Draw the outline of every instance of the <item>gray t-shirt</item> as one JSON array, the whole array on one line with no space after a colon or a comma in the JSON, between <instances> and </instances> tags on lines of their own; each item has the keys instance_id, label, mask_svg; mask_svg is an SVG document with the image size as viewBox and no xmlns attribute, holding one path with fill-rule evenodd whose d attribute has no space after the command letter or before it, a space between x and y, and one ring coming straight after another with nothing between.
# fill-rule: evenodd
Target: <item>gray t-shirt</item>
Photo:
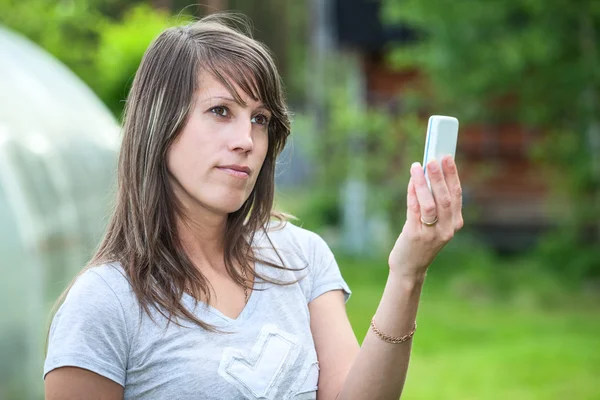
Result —
<instances>
[{"instance_id":1,"label":"gray t-shirt","mask_svg":"<svg viewBox=\"0 0 600 400\"><path fill-rule=\"evenodd\" d=\"M185 293L181 301L201 319L229 333L208 332L187 321L179 320L183 327L170 323L167 328L166 319L152 308L155 324L146 313L140 313L138 302L120 265L112 264L93 267L79 277L52 321L47 355L44 367L44 376L57 367L74 366L91 370L124 386L124 399L278 399L315 399L319 372L317 356L310 328L308 303L327 291L343 289L347 301L350 293L332 253L324 241L316 234L288 223L281 230L270 230L268 235L282 258L286 267L297 268L308 267L302 271L283 271L258 263L254 266L258 272L272 278L290 281L303 277L299 282L288 286L280 286L257 280L254 287L267 290L252 292L247 304L236 320L203 303L195 304L195 300ZM265 237L257 235L255 246L261 257L280 263Z\"/></svg>"}]
</instances>

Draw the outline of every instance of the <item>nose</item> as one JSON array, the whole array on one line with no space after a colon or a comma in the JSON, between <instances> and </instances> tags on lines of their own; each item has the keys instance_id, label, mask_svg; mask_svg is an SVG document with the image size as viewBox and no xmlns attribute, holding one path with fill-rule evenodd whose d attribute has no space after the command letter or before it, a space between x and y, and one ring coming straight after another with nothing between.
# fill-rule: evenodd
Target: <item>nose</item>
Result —
<instances>
[{"instance_id":1,"label":"nose","mask_svg":"<svg viewBox=\"0 0 600 400\"><path fill-rule=\"evenodd\" d=\"M233 131L231 136L230 145L229 144L230 150L238 152L249 152L253 150L252 124L250 120L245 121L241 121L233 126Z\"/></svg>"}]
</instances>

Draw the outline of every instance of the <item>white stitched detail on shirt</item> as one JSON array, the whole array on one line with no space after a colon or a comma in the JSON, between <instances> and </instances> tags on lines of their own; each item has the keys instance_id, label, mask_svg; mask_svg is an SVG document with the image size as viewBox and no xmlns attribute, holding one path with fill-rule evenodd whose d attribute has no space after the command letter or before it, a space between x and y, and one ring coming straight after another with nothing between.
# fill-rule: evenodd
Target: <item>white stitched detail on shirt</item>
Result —
<instances>
[{"instance_id":1,"label":"white stitched detail on shirt","mask_svg":"<svg viewBox=\"0 0 600 400\"><path fill-rule=\"evenodd\" d=\"M308 371L306 378L304 382L296 394L295 399L298 399L301 395L317 391L318 387L319 371L318 362L316 361L312 363Z\"/></svg>"},{"instance_id":2,"label":"white stitched detail on shirt","mask_svg":"<svg viewBox=\"0 0 600 400\"><path fill-rule=\"evenodd\" d=\"M262 329L251 351L249 352L230 347L224 349L219 369L219 374L228 381L233 384L243 393L247 396L251 395L256 399L274 400L278 389L277 384L281 377L285 375L298 357L299 347L296 336L280 330L275 325L267 324Z\"/></svg>"}]
</instances>

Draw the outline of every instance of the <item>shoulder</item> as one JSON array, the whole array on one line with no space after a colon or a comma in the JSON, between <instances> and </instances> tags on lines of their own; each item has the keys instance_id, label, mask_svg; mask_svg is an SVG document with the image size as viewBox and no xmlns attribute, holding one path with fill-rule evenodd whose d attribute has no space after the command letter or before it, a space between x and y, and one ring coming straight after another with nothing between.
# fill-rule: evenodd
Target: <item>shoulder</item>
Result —
<instances>
[{"instance_id":1,"label":"shoulder","mask_svg":"<svg viewBox=\"0 0 600 400\"><path fill-rule=\"evenodd\" d=\"M95 372L124 386L125 382L125 372L132 339L131 319L135 317L132 307L126 303L128 299L128 282L115 265L100 265L86 268L76 277L65 298L53 318L49 332L46 359L44 366L44 376L54 369L65 366L74 366Z\"/></svg>"},{"instance_id":2,"label":"shoulder","mask_svg":"<svg viewBox=\"0 0 600 400\"><path fill-rule=\"evenodd\" d=\"M129 280L125 271L119 263L114 263L103 264L90 266L84 274L94 275L99 279L103 281L110 287L117 292L128 292L132 289Z\"/></svg>"},{"instance_id":3,"label":"shoulder","mask_svg":"<svg viewBox=\"0 0 600 400\"><path fill-rule=\"evenodd\" d=\"M74 280L56 314L54 318L55 322L73 319L80 320L91 319L101 324L103 319L107 323L112 323L116 320L125 321L135 317L134 306L137 302L125 273L120 264L104 264L86 267Z\"/></svg>"},{"instance_id":4,"label":"shoulder","mask_svg":"<svg viewBox=\"0 0 600 400\"><path fill-rule=\"evenodd\" d=\"M258 248L261 249L261 254L276 263L280 260L288 267L302 269L306 267L309 275L313 275L333 264L337 267L333 253L323 238L316 233L298 226L288 221L281 223L273 223L269 224L258 241L260 244Z\"/></svg>"},{"instance_id":5,"label":"shoulder","mask_svg":"<svg viewBox=\"0 0 600 400\"><path fill-rule=\"evenodd\" d=\"M94 265L86 268L76 277L67 295L66 300L70 297L76 297L87 296L95 298L100 296L107 301L111 298L126 298L131 292L131 286L123 268L117 263L110 264Z\"/></svg>"},{"instance_id":6,"label":"shoulder","mask_svg":"<svg viewBox=\"0 0 600 400\"><path fill-rule=\"evenodd\" d=\"M302 268L304 279L300 282L308 303L327 291L336 290L342 290L347 301L351 292L343 278L333 253L323 238L316 233L287 222L284 224L270 225L266 231L273 247L280 256L286 266L294 268Z\"/></svg>"},{"instance_id":7,"label":"shoulder","mask_svg":"<svg viewBox=\"0 0 600 400\"><path fill-rule=\"evenodd\" d=\"M295 250L300 252L306 257L311 259L323 252L328 252L329 248L326 242L316 233L296 225L288 221L280 223L278 222L269 224L266 229L266 233L273 244L278 250L283 249Z\"/></svg>"}]
</instances>

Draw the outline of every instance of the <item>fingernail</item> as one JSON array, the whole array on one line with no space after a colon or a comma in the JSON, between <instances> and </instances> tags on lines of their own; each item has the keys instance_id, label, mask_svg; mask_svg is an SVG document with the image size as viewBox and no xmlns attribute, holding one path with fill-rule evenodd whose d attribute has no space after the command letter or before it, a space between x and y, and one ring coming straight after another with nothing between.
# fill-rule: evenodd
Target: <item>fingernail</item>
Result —
<instances>
[{"instance_id":1,"label":"fingernail","mask_svg":"<svg viewBox=\"0 0 600 400\"><path fill-rule=\"evenodd\" d=\"M415 162L411 165L411 169L415 167L419 167L420 165L420 163L419 162Z\"/></svg>"}]
</instances>

